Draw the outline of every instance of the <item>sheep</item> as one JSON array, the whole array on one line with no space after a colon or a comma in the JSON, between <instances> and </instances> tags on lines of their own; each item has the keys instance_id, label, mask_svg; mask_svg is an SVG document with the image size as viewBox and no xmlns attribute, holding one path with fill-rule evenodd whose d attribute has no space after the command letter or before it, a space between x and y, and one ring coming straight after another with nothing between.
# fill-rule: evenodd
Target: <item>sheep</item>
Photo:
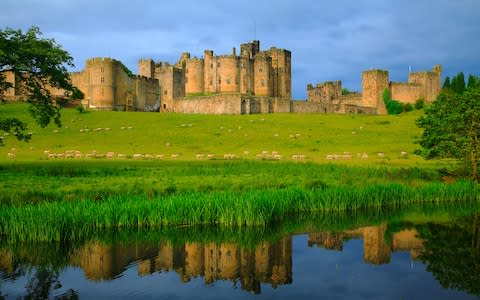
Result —
<instances>
[{"instance_id":1,"label":"sheep","mask_svg":"<svg viewBox=\"0 0 480 300\"><path fill-rule=\"evenodd\" d=\"M117 154L117 158L120 159L126 159L126 154Z\"/></svg>"},{"instance_id":2,"label":"sheep","mask_svg":"<svg viewBox=\"0 0 480 300\"><path fill-rule=\"evenodd\" d=\"M11 152L7 153L8 158L11 159L15 159L16 156L15 153L9 153Z\"/></svg>"},{"instance_id":3,"label":"sheep","mask_svg":"<svg viewBox=\"0 0 480 300\"><path fill-rule=\"evenodd\" d=\"M215 155L213 154L209 154L208 153L207 158L211 160L214 159L215 159Z\"/></svg>"},{"instance_id":4,"label":"sheep","mask_svg":"<svg viewBox=\"0 0 480 300\"><path fill-rule=\"evenodd\" d=\"M160 154L157 154L156 157L157 160L162 160L164 156Z\"/></svg>"},{"instance_id":5,"label":"sheep","mask_svg":"<svg viewBox=\"0 0 480 300\"><path fill-rule=\"evenodd\" d=\"M407 152L403 151L401 153L400 151L400 155L402 158L406 158L407 156Z\"/></svg>"},{"instance_id":6,"label":"sheep","mask_svg":"<svg viewBox=\"0 0 480 300\"><path fill-rule=\"evenodd\" d=\"M107 152L106 155L106 157L110 159L113 159L115 155L115 153L110 151L111 152Z\"/></svg>"},{"instance_id":7,"label":"sheep","mask_svg":"<svg viewBox=\"0 0 480 300\"><path fill-rule=\"evenodd\" d=\"M142 154L134 154L133 157L133 159L139 160L144 158L144 155Z\"/></svg>"},{"instance_id":8,"label":"sheep","mask_svg":"<svg viewBox=\"0 0 480 300\"><path fill-rule=\"evenodd\" d=\"M83 155L80 153L75 153L75 158L79 159L82 158Z\"/></svg>"},{"instance_id":9,"label":"sheep","mask_svg":"<svg viewBox=\"0 0 480 300\"><path fill-rule=\"evenodd\" d=\"M368 159L368 154L366 153L362 153L361 156L362 159Z\"/></svg>"},{"instance_id":10,"label":"sheep","mask_svg":"<svg viewBox=\"0 0 480 300\"><path fill-rule=\"evenodd\" d=\"M58 156L54 153L48 153L47 156L48 159L52 159L57 157Z\"/></svg>"},{"instance_id":11,"label":"sheep","mask_svg":"<svg viewBox=\"0 0 480 300\"><path fill-rule=\"evenodd\" d=\"M204 155L202 154L196 154L196 158L197 160L201 160L204 159Z\"/></svg>"},{"instance_id":12,"label":"sheep","mask_svg":"<svg viewBox=\"0 0 480 300\"><path fill-rule=\"evenodd\" d=\"M256 157L258 159L263 159L264 157L264 155L262 154L257 154Z\"/></svg>"},{"instance_id":13,"label":"sheep","mask_svg":"<svg viewBox=\"0 0 480 300\"><path fill-rule=\"evenodd\" d=\"M150 160L151 160L155 157L153 155L149 154L145 154L144 158L145 156L145 159Z\"/></svg>"},{"instance_id":14,"label":"sheep","mask_svg":"<svg viewBox=\"0 0 480 300\"><path fill-rule=\"evenodd\" d=\"M273 159L277 160L281 160L282 156L279 154L275 154L274 156L273 154Z\"/></svg>"},{"instance_id":15,"label":"sheep","mask_svg":"<svg viewBox=\"0 0 480 300\"><path fill-rule=\"evenodd\" d=\"M377 152L377 157L380 158L384 158L384 153L383 152L379 152L378 154Z\"/></svg>"},{"instance_id":16,"label":"sheep","mask_svg":"<svg viewBox=\"0 0 480 300\"><path fill-rule=\"evenodd\" d=\"M178 159L179 155L180 154L172 154L171 157L173 159Z\"/></svg>"}]
</instances>

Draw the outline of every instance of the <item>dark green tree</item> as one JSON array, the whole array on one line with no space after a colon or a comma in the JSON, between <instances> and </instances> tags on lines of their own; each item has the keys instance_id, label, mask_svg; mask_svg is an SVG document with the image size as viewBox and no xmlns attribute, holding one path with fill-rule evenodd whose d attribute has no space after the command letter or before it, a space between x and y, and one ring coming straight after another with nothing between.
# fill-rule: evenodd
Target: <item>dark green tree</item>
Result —
<instances>
[{"instance_id":1,"label":"dark green tree","mask_svg":"<svg viewBox=\"0 0 480 300\"><path fill-rule=\"evenodd\" d=\"M467 84L467 88L470 88L478 84L478 80L475 76L470 74L468 78Z\"/></svg>"},{"instance_id":2,"label":"dark green tree","mask_svg":"<svg viewBox=\"0 0 480 300\"><path fill-rule=\"evenodd\" d=\"M424 250L419 258L422 262L426 264L427 271L431 272L434 276L444 288L452 288L466 291L476 296L480 296L480 222L479 215L471 217L458 219L449 225L431 224L416 226L420 238L424 239Z\"/></svg>"},{"instance_id":3,"label":"dark green tree","mask_svg":"<svg viewBox=\"0 0 480 300\"><path fill-rule=\"evenodd\" d=\"M443 88L443 89L447 89L451 88L450 78L447 76L444 81Z\"/></svg>"},{"instance_id":4,"label":"dark green tree","mask_svg":"<svg viewBox=\"0 0 480 300\"><path fill-rule=\"evenodd\" d=\"M431 105L425 108L425 114L416 121L417 125L423 130L422 136L417 141L422 148L415 152L421 155L427 159L440 158L455 158L465 163L465 165L474 179L479 181L478 167L480 160L480 83L467 89L461 94L449 92L442 92Z\"/></svg>"},{"instance_id":5,"label":"dark green tree","mask_svg":"<svg viewBox=\"0 0 480 300\"><path fill-rule=\"evenodd\" d=\"M20 93L31 104L29 110L35 120L40 126L45 127L53 120L57 126L61 127L60 116L60 106L51 95L49 88L56 88L64 90L66 99L79 99L83 98L82 92L72 85L66 66L74 66L72 57L52 39L42 38L42 34L38 27L32 27L24 33L20 30L8 29L0 30L0 101L4 91L13 86L2 73L9 71L13 72L19 83L16 87L20 89ZM26 133L27 123L15 118L0 119L0 130L7 132L13 132L19 140L28 141L31 137ZM4 141L0 140L2 146Z\"/></svg>"},{"instance_id":6,"label":"dark green tree","mask_svg":"<svg viewBox=\"0 0 480 300\"><path fill-rule=\"evenodd\" d=\"M463 71L454 76L451 83L451 88L455 93L462 94L465 89L465 79Z\"/></svg>"}]
</instances>

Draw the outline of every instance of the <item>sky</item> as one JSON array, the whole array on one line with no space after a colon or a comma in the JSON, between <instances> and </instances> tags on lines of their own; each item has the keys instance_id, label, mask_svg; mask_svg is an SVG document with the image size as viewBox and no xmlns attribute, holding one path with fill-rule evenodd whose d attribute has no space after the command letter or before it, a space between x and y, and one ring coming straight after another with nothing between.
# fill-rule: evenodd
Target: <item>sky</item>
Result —
<instances>
[{"instance_id":1,"label":"sky","mask_svg":"<svg viewBox=\"0 0 480 300\"><path fill-rule=\"evenodd\" d=\"M361 91L361 72L370 69L389 70L390 81L406 81L409 70L415 71L430 70L436 63L443 66L443 77L452 76L460 72L480 76L480 0L239 0L167 0L0 0L0 29L9 28L26 30L32 26L38 26L45 37L52 38L73 56L76 67L71 70L83 70L86 59L93 57L111 57L121 61L133 72L137 73L137 61L142 58L151 58L156 61L176 62L182 52L190 52L192 56L202 57L205 49L211 49L217 55L230 54L235 46L238 54L240 45L255 39L260 40L260 49L267 50L273 46L290 50L292 54L292 90L294 99L306 99L306 85L341 79L343 87L353 91Z\"/></svg>"}]
</instances>

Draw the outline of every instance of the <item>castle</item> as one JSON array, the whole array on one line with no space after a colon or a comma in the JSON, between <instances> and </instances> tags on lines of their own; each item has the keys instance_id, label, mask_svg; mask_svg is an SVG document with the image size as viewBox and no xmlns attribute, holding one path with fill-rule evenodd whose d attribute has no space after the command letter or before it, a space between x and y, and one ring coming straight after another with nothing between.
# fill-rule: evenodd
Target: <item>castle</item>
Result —
<instances>
[{"instance_id":1,"label":"castle","mask_svg":"<svg viewBox=\"0 0 480 300\"><path fill-rule=\"evenodd\" d=\"M362 93L342 94L341 81L331 81L313 85L307 85L307 101L292 101L291 96L291 51L274 47L264 51L260 51L260 42L256 40L242 45L238 56L234 47L230 55L214 55L213 51L205 50L202 58L192 57L189 52L182 53L178 61L172 65L165 62L155 62L151 59L141 59L138 63L138 75L134 75L120 61L109 58L93 58L87 60L83 71L71 73L71 82L85 94L82 104L88 108L101 110L142 111L153 111L183 113L226 114L241 114L293 112L298 113L347 113L386 114L383 95L385 89L389 90L392 99L405 103L413 103L420 98L428 103L434 100L440 91L441 66L435 66L432 71L409 73L408 83L389 82L388 70L371 70L362 72ZM14 86L4 93L4 98L13 99L21 97L21 92L11 71L4 71L6 78ZM63 91L51 89L52 95L59 97L63 97Z\"/></svg>"},{"instance_id":2,"label":"castle","mask_svg":"<svg viewBox=\"0 0 480 300\"><path fill-rule=\"evenodd\" d=\"M397 82L389 82L389 76L388 71L382 70L370 70L362 72L362 93L352 93L342 94L342 88L341 81L330 81L317 84L315 87L311 84L307 85L307 101L311 103L317 103L325 113L367 113L386 114L386 111L383 99L383 94L385 90L389 90L390 100L396 100L402 103L414 104L417 100L421 99L430 104L438 95L441 89L440 85L441 79L441 65L435 65L432 71L409 72L407 83Z\"/></svg>"}]
</instances>

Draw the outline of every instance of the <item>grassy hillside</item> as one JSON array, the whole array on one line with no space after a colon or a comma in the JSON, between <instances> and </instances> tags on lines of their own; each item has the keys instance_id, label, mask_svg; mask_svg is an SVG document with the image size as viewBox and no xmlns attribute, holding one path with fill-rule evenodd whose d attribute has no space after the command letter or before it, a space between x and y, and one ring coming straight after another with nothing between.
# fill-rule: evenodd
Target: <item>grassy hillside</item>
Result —
<instances>
[{"instance_id":1,"label":"grassy hillside","mask_svg":"<svg viewBox=\"0 0 480 300\"><path fill-rule=\"evenodd\" d=\"M178 160L195 160L198 154L214 154L217 159L223 159L225 154L235 154L238 159L258 160L257 154L278 152L282 161L292 161L292 155L305 156L305 161L316 162L335 162L360 165L375 165L379 164L409 166L432 164L413 154L415 148L414 139L421 133L415 124L415 120L422 113L418 111L397 116L334 115L312 114L303 115L295 114L268 114L233 116L221 115L195 115L152 113L101 111L92 111L81 113L74 109L62 109L62 127L58 128L52 125L46 128L39 128L29 115L25 104L2 104L0 108L0 117L16 116L27 122L33 134L30 143L18 142L11 136L4 136L6 147L0 148L0 162L9 160L7 154L15 148L15 161L31 161L46 160L45 150L55 153L64 153L69 150L79 151L83 154L92 152L101 153L112 152L129 155L138 154L163 155L164 160L171 160L172 154L178 154ZM326 156L342 155L349 152L353 158L332 160ZM378 156L379 152L385 153L383 159ZM365 153L369 156L364 158L358 157ZM400 155L404 151L408 155Z\"/></svg>"}]
</instances>

